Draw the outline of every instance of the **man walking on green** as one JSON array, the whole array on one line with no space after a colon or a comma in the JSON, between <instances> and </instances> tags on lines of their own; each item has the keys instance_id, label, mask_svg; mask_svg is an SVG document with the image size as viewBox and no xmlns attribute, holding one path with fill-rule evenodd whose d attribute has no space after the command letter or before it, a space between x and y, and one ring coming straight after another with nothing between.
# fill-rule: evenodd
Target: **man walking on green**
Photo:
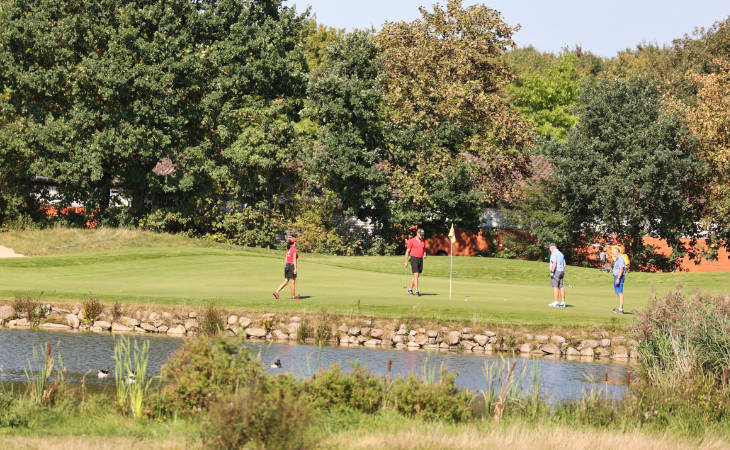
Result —
<instances>
[{"instance_id":1,"label":"man walking on green","mask_svg":"<svg viewBox=\"0 0 730 450\"><path fill-rule=\"evenodd\" d=\"M419 228L415 236L408 241L405 256L404 268L407 267L409 260L409 255L413 276L407 292L411 295L420 296L419 285L419 277L423 269L423 259L425 255L424 229Z\"/></svg>"},{"instance_id":2,"label":"man walking on green","mask_svg":"<svg viewBox=\"0 0 730 450\"><path fill-rule=\"evenodd\" d=\"M565 273L565 259L563 254L558 249L555 243L549 243L549 249L551 253L550 260L550 284L553 289L553 295L554 301L547 306L552 307L566 307L565 300L564 275ZM558 296L559 292L561 297L561 302L558 304Z\"/></svg>"},{"instance_id":3,"label":"man walking on green","mask_svg":"<svg viewBox=\"0 0 730 450\"><path fill-rule=\"evenodd\" d=\"M618 314L623 314L624 298L623 291L626 268L626 263L617 246L613 246L612 253L614 261L613 269L614 291L618 298L619 302L619 306L617 309L613 309L612 312Z\"/></svg>"}]
</instances>

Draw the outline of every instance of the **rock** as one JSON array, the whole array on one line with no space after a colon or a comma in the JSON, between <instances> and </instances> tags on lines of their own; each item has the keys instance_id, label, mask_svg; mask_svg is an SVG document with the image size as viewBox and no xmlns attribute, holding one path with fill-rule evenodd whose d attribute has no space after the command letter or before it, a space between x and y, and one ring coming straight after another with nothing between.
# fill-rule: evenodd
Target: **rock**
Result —
<instances>
[{"instance_id":1,"label":"rock","mask_svg":"<svg viewBox=\"0 0 730 450\"><path fill-rule=\"evenodd\" d=\"M535 336L536 341L541 344L545 344L549 342L549 338L547 335L541 334Z\"/></svg>"},{"instance_id":2,"label":"rock","mask_svg":"<svg viewBox=\"0 0 730 450\"><path fill-rule=\"evenodd\" d=\"M497 336L492 336L487 339L489 339L488 342L492 344L495 344L497 341Z\"/></svg>"},{"instance_id":3,"label":"rock","mask_svg":"<svg viewBox=\"0 0 730 450\"><path fill-rule=\"evenodd\" d=\"M481 334L476 334L474 337L475 343L476 341L478 345L483 346L488 342L488 336Z\"/></svg>"},{"instance_id":4,"label":"rock","mask_svg":"<svg viewBox=\"0 0 730 450\"><path fill-rule=\"evenodd\" d=\"M621 335L622 336L617 336L612 339L612 344L617 346L620 345L626 345L627 341L626 337Z\"/></svg>"},{"instance_id":5,"label":"rock","mask_svg":"<svg viewBox=\"0 0 730 450\"><path fill-rule=\"evenodd\" d=\"M418 333L417 332L416 330L409 330L411 331L407 334L410 336L414 336Z\"/></svg>"},{"instance_id":6,"label":"rock","mask_svg":"<svg viewBox=\"0 0 730 450\"><path fill-rule=\"evenodd\" d=\"M381 329L377 328L374 328L370 330L370 335L372 338L379 339L383 337L384 333L385 332Z\"/></svg>"},{"instance_id":7,"label":"rock","mask_svg":"<svg viewBox=\"0 0 730 450\"><path fill-rule=\"evenodd\" d=\"M184 326L186 330L190 331L199 329L199 325L198 320L194 318L186 319L183 325Z\"/></svg>"},{"instance_id":8,"label":"rock","mask_svg":"<svg viewBox=\"0 0 730 450\"><path fill-rule=\"evenodd\" d=\"M446 342L443 342L439 344L439 349L443 349L448 350L449 346Z\"/></svg>"},{"instance_id":9,"label":"rock","mask_svg":"<svg viewBox=\"0 0 730 450\"><path fill-rule=\"evenodd\" d=\"M188 318L195 319L197 318L198 314L196 311L191 311L189 312L188 313Z\"/></svg>"},{"instance_id":10,"label":"rock","mask_svg":"<svg viewBox=\"0 0 730 450\"><path fill-rule=\"evenodd\" d=\"M165 319L172 319L173 315L170 312L164 311L162 313L162 318Z\"/></svg>"},{"instance_id":11,"label":"rock","mask_svg":"<svg viewBox=\"0 0 730 450\"><path fill-rule=\"evenodd\" d=\"M159 333L168 333L166 332L170 329L169 328L167 325L163 324L156 328Z\"/></svg>"},{"instance_id":12,"label":"rock","mask_svg":"<svg viewBox=\"0 0 730 450\"><path fill-rule=\"evenodd\" d=\"M72 329L73 328L68 325L55 323L43 323L38 326L39 329L55 331L67 331Z\"/></svg>"},{"instance_id":13,"label":"rock","mask_svg":"<svg viewBox=\"0 0 730 450\"><path fill-rule=\"evenodd\" d=\"M463 340L465 341L461 341L461 344L466 351L470 351L477 345L474 343L475 342Z\"/></svg>"},{"instance_id":14,"label":"rock","mask_svg":"<svg viewBox=\"0 0 730 450\"><path fill-rule=\"evenodd\" d=\"M127 317L121 317L120 319L120 323L128 326L131 327L139 326L141 322L135 318Z\"/></svg>"},{"instance_id":15,"label":"rock","mask_svg":"<svg viewBox=\"0 0 730 450\"><path fill-rule=\"evenodd\" d=\"M531 334L527 333L525 335L525 339L528 340L533 340L534 338L535 337Z\"/></svg>"},{"instance_id":16,"label":"rock","mask_svg":"<svg viewBox=\"0 0 730 450\"><path fill-rule=\"evenodd\" d=\"M348 335L353 336L357 336L359 335L361 331L359 327L353 327L348 330Z\"/></svg>"},{"instance_id":17,"label":"rock","mask_svg":"<svg viewBox=\"0 0 730 450\"><path fill-rule=\"evenodd\" d=\"M406 335L407 332L405 328L403 327L402 327L398 329L397 334L398 335Z\"/></svg>"},{"instance_id":18,"label":"rock","mask_svg":"<svg viewBox=\"0 0 730 450\"><path fill-rule=\"evenodd\" d=\"M159 314L155 312L150 312L148 316L148 321L153 322L160 319L161 318Z\"/></svg>"},{"instance_id":19,"label":"rock","mask_svg":"<svg viewBox=\"0 0 730 450\"><path fill-rule=\"evenodd\" d=\"M388 339L384 339L382 340L381 341L381 345L384 347L389 348L393 346L394 344L392 340Z\"/></svg>"},{"instance_id":20,"label":"rock","mask_svg":"<svg viewBox=\"0 0 730 450\"><path fill-rule=\"evenodd\" d=\"M108 331L106 330L101 327L96 326L91 326L89 329L91 332L100 333Z\"/></svg>"},{"instance_id":21,"label":"rock","mask_svg":"<svg viewBox=\"0 0 730 450\"><path fill-rule=\"evenodd\" d=\"M409 342L407 345L408 348L411 349L416 348L420 348L420 345L418 343L414 342Z\"/></svg>"},{"instance_id":22,"label":"rock","mask_svg":"<svg viewBox=\"0 0 730 450\"><path fill-rule=\"evenodd\" d=\"M456 345L459 343L460 339L460 333L457 331L451 331L447 334L446 343L449 345Z\"/></svg>"},{"instance_id":23,"label":"rock","mask_svg":"<svg viewBox=\"0 0 730 450\"><path fill-rule=\"evenodd\" d=\"M424 334L419 334L415 336L415 342L420 346L424 345L428 343L428 336Z\"/></svg>"},{"instance_id":24,"label":"rock","mask_svg":"<svg viewBox=\"0 0 730 450\"><path fill-rule=\"evenodd\" d=\"M187 334L186 333L186 328L182 325L178 325L174 327L167 330L167 334L170 335L174 335L178 336Z\"/></svg>"},{"instance_id":25,"label":"rock","mask_svg":"<svg viewBox=\"0 0 730 450\"><path fill-rule=\"evenodd\" d=\"M77 315L73 314L67 314L66 317L66 321L68 325L74 329L78 329L80 325L80 321Z\"/></svg>"},{"instance_id":26,"label":"rock","mask_svg":"<svg viewBox=\"0 0 730 450\"><path fill-rule=\"evenodd\" d=\"M347 341L351 344L357 345L358 343L358 337L356 336L351 336L347 335Z\"/></svg>"},{"instance_id":27,"label":"rock","mask_svg":"<svg viewBox=\"0 0 730 450\"><path fill-rule=\"evenodd\" d=\"M139 326L135 326L133 330L136 333L146 333L146 330L145 330Z\"/></svg>"},{"instance_id":28,"label":"rock","mask_svg":"<svg viewBox=\"0 0 730 450\"><path fill-rule=\"evenodd\" d=\"M565 352L566 356L579 356L581 353L573 347L568 347Z\"/></svg>"},{"instance_id":29,"label":"rock","mask_svg":"<svg viewBox=\"0 0 730 450\"><path fill-rule=\"evenodd\" d=\"M357 339L357 343L361 345L368 340L368 337L363 335L360 335L355 337Z\"/></svg>"},{"instance_id":30,"label":"rock","mask_svg":"<svg viewBox=\"0 0 730 450\"><path fill-rule=\"evenodd\" d=\"M111 331L116 333L117 332L130 332L134 329L130 327L117 322L113 322L111 326Z\"/></svg>"},{"instance_id":31,"label":"rock","mask_svg":"<svg viewBox=\"0 0 730 450\"><path fill-rule=\"evenodd\" d=\"M233 334L234 335L239 335L243 332L243 328L237 325L235 326L234 326L229 329Z\"/></svg>"},{"instance_id":32,"label":"rock","mask_svg":"<svg viewBox=\"0 0 730 450\"><path fill-rule=\"evenodd\" d=\"M230 315L227 319L227 324L231 326L236 324L238 322L239 318L237 315Z\"/></svg>"},{"instance_id":33,"label":"rock","mask_svg":"<svg viewBox=\"0 0 730 450\"><path fill-rule=\"evenodd\" d=\"M266 330L262 328L258 328L252 327L251 328L247 328L245 329L245 333L247 337L262 338L266 336Z\"/></svg>"},{"instance_id":34,"label":"rock","mask_svg":"<svg viewBox=\"0 0 730 450\"><path fill-rule=\"evenodd\" d=\"M552 343L545 343L541 348L542 351L547 354L560 354L560 350L558 346Z\"/></svg>"},{"instance_id":35,"label":"rock","mask_svg":"<svg viewBox=\"0 0 730 450\"><path fill-rule=\"evenodd\" d=\"M613 351L612 358L617 359L625 359L629 357L629 352L626 346L621 345L613 348Z\"/></svg>"},{"instance_id":36,"label":"rock","mask_svg":"<svg viewBox=\"0 0 730 450\"><path fill-rule=\"evenodd\" d=\"M144 322L139 326L147 332L157 332L157 328L150 324L145 322Z\"/></svg>"},{"instance_id":37,"label":"rock","mask_svg":"<svg viewBox=\"0 0 730 450\"><path fill-rule=\"evenodd\" d=\"M595 354L593 348L587 347L580 349L580 355L582 356L586 356L595 357Z\"/></svg>"},{"instance_id":38,"label":"rock","mask_svg":"<svg viewBox=\"0 0 730 450\"><path fill-rule=\"evenodd\" d=\"M485 352L485 348L484 346L476 345L476 346L472 348L472 352L484 353Z\"/></svg>"},{"instance_id":39,"label":"rock","mask_svg":"<svg viewBox=\"0 0 730 450\"><path fill-rule=\"evenodd\" d=\"M400 343L404 343L404 339L405 340L403 335L395 335L392 340L393 342L397 344Z\"/></svg>"},{"instance_id":40,"label":"rock","mask_svg":"<svg viewBox=\"0 0 730 450\"><path fill-rule=\"evenodd\" d=\"M611 340L605 338L601 340L600 345L602 347L610 347L611 345Z\"/></svg>"},{"instance_id":41,"label":"rock","mask_svg":"<svg viewBox=\"0 0 730 450\"><path fill-rule=\"evenodd\" d=\"M14 308L8 305L1 305L0 308L0 323L4 320L15 316L15 313Z\"/></svg>"},{"instance_id":42,"label":"rock","mask_svg":"<svg viewBox=\"0 0 730 450\"><path fill-rule=\"evenodd\" d=\"M397 343L395 346L396 349L401 349L406 348L406 345L403 343Z\"/></svg>"},{"instance_id":43,"label":"rock","mask_svg":"<svg viewBox=\"0 0 730 450\"><path fill-rule=\"evenodd\" d=\"M81 309L79 305L75 305L72 307L71 314L78 315L81 311Z\"/></svg>"},{"instance_id":44,"label":"rock","mask_svg":"<svg viewBox=\"0 0 730 450\"><path fill-rule=\"evenodd\" d=\"M364 345L370 347L379 346L381 343L381 341L377 339L369 339L364 342Z\"/></svg>"},{"instance_id":45,"label":"rock","mask_svg":"<svg viewBox=\"0 0 730 450\"><path fill-rule=\"evenodd\" d=\"M427 336L430 338L436 338L438 335L438 331L434 330L428 330L427 332Z\"/></svg>"},{"instance_id":46,"label":"rock","mask_svg":"<svg viewBox=\"0 0 730 450\"><path fill-rule=\"evenodd\" d=\"M162 327L160 326L165 325L164 321L160 319L154 319L156 320L152 321L152 325L156 327L157 328Z\"/></svg>"},{"instance_id":47,"label":"rock","mask_svg":"<svg viewBox=\"0 0 730 450\"><path fill-rule=\"evenodd\" d=\"M529 343L523 343L519 348L520 353L527 353L531 352L532 348L532 345Z\"/></svg>"},{"instance_id":48,"label":"rock","mask_svg":"<svg viewBox=\"0 0 730 450\"><path fill-rule=\"evenodd\" d=\"M340 333L344 333L346 334L348 332L349 328L347 325L343 324L336 330L339 331Z\"/></svg>"},{"instance_id":49,"label":"rock","mask_svg":"<svg viewBox=\"0 0 730 450\"><path fill-rule=\"evenodd\" d=\"M112 324L106 321L102 321L100 320L101 321L96 321L93 323L93 327L98 327L105 331L110 330L112 326Z\"/></svg>"},{"instance_id":50,"label":"rock","mask_svg":"<svg viewBox=\"0 0 730 450\"><path fill-rule=\"evenodd\" d=\"M301 318L297 316L292 316L290 319L291 322L301 322Z\"/></svg>"},{"instance_id":51,"label":"rock","mask_svg":"<svg viewBox=\"0 0 730 450\"><path fill-rule=\"evenodd\" d=\"M473 340L474 336L473 334L467 333L462 333L461 338L463 340Z\"/></svg>"},{"instance_id":52,"label":"rock","mask_svg":"<svg viewBox=\"0 0 730 450\"><path fill-rule=\"evenodd\" d=\"M289 334L281 331L279 330L275 330L272 332L272 336L277 340L288 340L289 338Z\"/></svg>"},{"instance_id":53,"label":"rock","mask_svg":"<svg viewBox=\"0 0 730 450\"><path fill-rule=\"evenodd\" d=\"M487 336L488 337L496 337L496 333L488 330L485 330L483 334Z\"/></svg>"},{"instance_id":54,"label":"rock","mask_svg":"<svg viewBox=\"0 0 730 450\"><path fill-rule=\"evenodd\" d=\"M610 356L610 351L606 348L602 347L598 347L594 349L595 356L596 355L600 358L605 358Z\"/></svg>"},{"instance_id":55,"label":"rock","mask_svg":"<svg viewBox=\"0 0 730 450\"><path fill-rule=\"evenodd\" d=\"M439 346L435 344L428 344L424 346L423 349L429 351L435 351L439 349Z\"/></svg>"},{"instance_id":56,"label":"rock","mask_svg":"<svg viewBox=\"0 0 730 450\"><path fill-rule=\"evenodd\" d=\"M361 334L365 336L368 336L371 330L371 328L365 327L361 329Z\"/></svg>"},{"instance_id":57,"label":"rock","mask_svg":"<svg viewBox=\"0 0 730 450\"><path fill-rule=\"evenodd\" d=\"M229 337L234 337L235 335L235 334L232 329L228 329L224 331L226 336Z\"/></svg>"},{"instance_id":58,"label":"rock","mask_svg":"<svg viewBox=\"0 0 730 450\"><path fill-rule=\"evenodd\" d=\"M299 328L301 327L301 323L297 322L292 322L287 326L287 330L289 334L296 335Z\"/></svg>"},{"instance_id":59,"label":"rock","mask_svg":"<svg viewBox=\"0 0 730 450\"><path fill-rule=\"evenodd\" d=\"M559 347L564 343L566 342L566 340L563 336L557 335L553 335L555 336L551 336L550 341L554 344Z\"/></svg>"},{"instance_id":60,"label":"rock","mask_svg":"<svg viewBox=\"0 0 730 450\"><path fill-rule=\"evenodd\" d=\"M249 327L253 322L253 320L247 317L243 317L243 316L239 318L238 322L241 327L244 328L244 329Z\"/></svg>"},{"instance_id":61,"label":"rock","mask_svg":"<svg viewBox=\"0 0 730 450\"><path fill-rule=\"evenodd\" d=\"M587 348L593 349L594 348L599 347L600 343L599 341L591 339L582 340L578 348L580 350Z\"/></svg>"}]
</instances>

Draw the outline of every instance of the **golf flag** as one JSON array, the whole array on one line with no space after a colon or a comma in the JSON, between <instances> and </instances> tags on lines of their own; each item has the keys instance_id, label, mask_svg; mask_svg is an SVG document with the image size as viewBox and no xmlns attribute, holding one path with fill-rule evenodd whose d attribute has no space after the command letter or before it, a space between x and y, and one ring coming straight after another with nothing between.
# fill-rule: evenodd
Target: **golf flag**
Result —
<instances>
[{"instance_id":1,"label":"golf flag","mask_svg":"<svg viewBox=\"0 0 730 450\"><path fill-rule=\"evenodd\" d=\"M452 296L452 283L453 261L453 245L455 241L455 233L454 226L452 223L448 236L451 242L450 249L450 268L449 291L449 300Z\"/></svg>"}]
</instances>

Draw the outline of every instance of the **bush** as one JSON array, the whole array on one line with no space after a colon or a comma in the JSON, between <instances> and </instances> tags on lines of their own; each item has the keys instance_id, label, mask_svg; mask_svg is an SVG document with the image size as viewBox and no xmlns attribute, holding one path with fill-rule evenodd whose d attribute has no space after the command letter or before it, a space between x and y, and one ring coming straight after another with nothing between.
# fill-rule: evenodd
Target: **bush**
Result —
<instances>
[{"instance_id":1,"label":"bush","mask_svg":"<svg viewBox=\"0 0 730 450\"><path fill-rule=\"evenodd\" d=\"M384 391L384 382L365 368L355 367L351 374L343 374L339 365L334 364L329 370L320 371L313 379L306 383L305 390L312 402L317 408L326 409L352 408L367 413L372 413L380 409L383 403Z\"/></svg>"},{"instance_id":2,"label":"bush","mask_svg":"<svg viewBox=\"0 0 730 450\"><path fill-rule=\"evenodd\" d=\"M406 378L398 378L394 380L387 394L387 401L397 412L410 417L418 417L428 420L440 420L450 422L461 422L470 419L472 415L471 407L473 395L467 390L459 391L455 383L455 376L442 370L440 374L440 381L435 383L429 383L413 375Z\"/></svg>"},{"instance_id":3,"label":"bush","mask_svg":"<svg viewBox=\"0 0 730 450\"><path fill-rule=\"evenodd\" d=\"M201 337L185 341L181 348L175 351L161 368L161 379L165 383L161 393L161 402L165 411L191 414L206 407L219 397L224 398L229 396L238 388L261 376L263 372L260 362L253 357L251 350L246 347L242 341L228 341L220 335L212 340L208 337Z\"/></svg>"},{"instance_id":4,"label":"bush","mask_svg":"<svg viewBox=\"0 0 730 450\"><path fill-rule=\"evenodd\" d=\"M220 333L225 327L221 312L213 304L209 304L203 312L200 323L200 328L203 334L208 335L214 335Z\"/></svg>"},{"instance_id":5,"label":"bush","mask_svg":"<svg viewBox=\"0 0 730 450\"><path fill-rule=\"evenodd\" d=\"M84 323L90 325L102 314L103 310L103 306L99 300L95 297L90 295L82 304L83 318Z\"/></svg>"},{"instance_id":6,"label":"bush","mask_svg":"<svg viewBox=\"0 0 730 450\"><path fill-rule=\"evenodd\" d=\"M308 431L314 417L310 406L301 392L301 384L290 376L254 378L250 384L241 386L237 391L227 398L221 397L211 404L204 429L203 440L206 447L218 449L235 449L242 448L248 443L256 443L268 449L298 449L313 448L315 444L312 434Z\"/></svg>"},{"instance_id":7,"label":"bush","mask_svg":"<svg viewBox=\"0 0 730 450\"><path fill-rule=\"evenodd\" d=\"M37 326L42 316L42 313L38 299L28 295L20 295L15 297L12 307L17 317L25 316L28 321Z\"/></svg>"},{"instance_id":8,"label":"bush","mask_svg":"<svg viewBox=\"0 0 730 450\"><path fill-rule=\"evenodd\" d=\"M700 293L693 296L685 296L679 288L660 299L653 299L640 314L634 332L639 342L639 358L643 374L650 384L671 387L697 376L701 377L706 374L712 377L718 385L723 383L723 371L730 367L730 296L722 296L714 297Z\"/></svg>"},{"instance_id":9,"label":"bush","mask_svg":"<svg viewBox=\"0 0 730 450\"><path fill-rule=\"evenodd\" d=\"M116 322L121 318L123 314L123 310L121 305L119 302L115 302L112 308L112 319L115 323Z\"/></svg>"}]
</instances>

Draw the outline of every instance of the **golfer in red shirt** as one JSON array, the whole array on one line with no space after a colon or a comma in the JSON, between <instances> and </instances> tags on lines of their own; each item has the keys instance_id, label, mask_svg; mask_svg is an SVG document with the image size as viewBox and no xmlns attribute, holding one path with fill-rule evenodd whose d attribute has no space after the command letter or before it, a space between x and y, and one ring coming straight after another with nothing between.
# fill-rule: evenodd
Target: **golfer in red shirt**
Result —
<instances>
[{"instance_id":1,"label":"golfer in red shirt","mask_svg":"<svg viewBox=\"0 0 730 450\"><path fill-rule=\"evenodd\" d=\"M296 237L291 237L287 242L287 248L285 260L285 267L284 271L285 279L279 287L273 292L273 295L278 301L279 297L279 293L291 280L291 296L293 300L299 300L299 297L295 295L295 282L297 275L297 270L298 252L296 245L297 240Z\"/></svg>"},{"instance_id":2,"label":"golfer in red shirt","mask_svg":"<svg viewBox=\"0 0 730 450\"><path fill-rule=\"evenodd\" d=\"M408 266L409 255L410 259L413 277L409 286L408 293L412 295L420 296L419 285L419 277L423 269L423 259L425 255L424 229L419 228L415 236L408 241L405 256L404 268Z\"/></svg>"}]
</instances>

